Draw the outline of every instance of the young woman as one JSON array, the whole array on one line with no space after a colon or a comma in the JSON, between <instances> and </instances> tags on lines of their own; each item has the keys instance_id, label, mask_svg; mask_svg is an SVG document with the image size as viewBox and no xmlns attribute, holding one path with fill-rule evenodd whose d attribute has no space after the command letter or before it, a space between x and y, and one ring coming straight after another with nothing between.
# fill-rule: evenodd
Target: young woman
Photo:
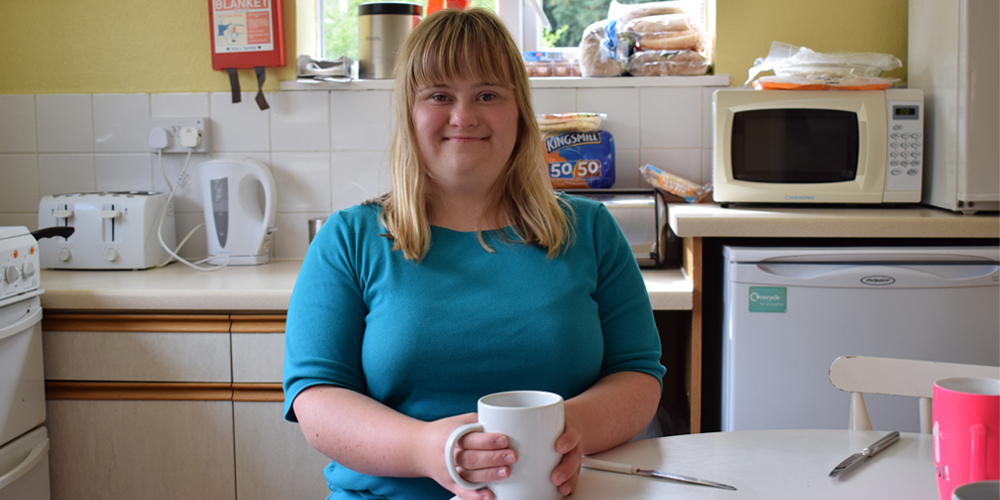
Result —
<instances>
[{"instance_id":1,"label":"young woman","mask_svg":"<svg viewBox=\"0 0 1000 500\"><path fill-rule=\"evenodd\" d=\"M596 453L627 442L654 418L661 387L660 345L645 287L627 241L604 205L585 198L554 193L542 168L542 143L531 105L529 84L519 52L500 20L486 10L444 10L427 17L414 29L398 56L395 73L397 118L391 153L392 191L377 199L333 214L320 229L305 258L287 314L284 382L286 419L298 422L310 444L334 460L324 471L333 498L426 499L493 499L489 489L465 490L453 482L446 469L443 448L450 433L460 425L476 421L476 402L482 395L509 390L546 390L564 396L566 428L555 447L564 458L552 473L553 487L568 496L576 487L582 454ZM508 477L518 457L501 434L471 433L461 440L457 459L463 477L473 482L498 481Z\"/></svg>"}]
</instances>

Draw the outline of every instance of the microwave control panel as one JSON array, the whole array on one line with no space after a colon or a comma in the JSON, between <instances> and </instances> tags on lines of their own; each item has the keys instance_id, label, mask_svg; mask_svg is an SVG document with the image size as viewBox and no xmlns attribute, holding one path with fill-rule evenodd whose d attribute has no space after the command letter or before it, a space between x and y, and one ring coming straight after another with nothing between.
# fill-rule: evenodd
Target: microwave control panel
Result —
<instances>
[{"instance_id":1,"label":"microwave control panel","mask_svg":"<svg viewBox=\"0 0 1000 500\"><path fill-rule=\"evenodd\" d=\"M888 117L888 142L885 187L885 202L920 201L923 172L924 113L922 91L918 89L886 89L886 105ZM915 199L889 199L894 195L903 195L899 192L915 193Z\"/></svg>"}]
</instances>

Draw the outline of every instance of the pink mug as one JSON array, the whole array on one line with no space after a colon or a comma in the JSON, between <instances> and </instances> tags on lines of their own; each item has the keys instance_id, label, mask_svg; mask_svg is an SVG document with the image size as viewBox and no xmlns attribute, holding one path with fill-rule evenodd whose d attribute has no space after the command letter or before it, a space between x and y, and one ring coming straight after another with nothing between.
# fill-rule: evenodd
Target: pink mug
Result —
<instances>
[{"instance_id":1,"label":"pink mug","mask_svg":"<svg viewBox=\"0 0 1000 500\"><path fill-rule=\"evenodd\" d=\"M941 379L934 383L932 408L934 451L938 489L941 500L951 500L953 489L969 482L1000 479L1000 379L962 377Z\"/></svg>"}]
</instances>

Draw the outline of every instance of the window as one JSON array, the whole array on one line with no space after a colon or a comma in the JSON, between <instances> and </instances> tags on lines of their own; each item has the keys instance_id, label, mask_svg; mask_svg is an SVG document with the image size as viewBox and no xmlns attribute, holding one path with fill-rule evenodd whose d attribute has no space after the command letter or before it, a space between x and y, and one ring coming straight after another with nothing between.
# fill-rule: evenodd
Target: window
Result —
<instances>
[{"instance_id":1,"label":"window","mask_svg":"<svg viewBox=\"0 0 1000 500\"><path fill-rule=\"evenodd\" d=\"M358 6L363 3L371 2L373 0L316 0L318 4L319 24L318 29L321 39L319 54L323 59L335 59L342 56L347 56L353 59L358 60ZM483 7L495 11L497 0L469 0L469 6ZM426 13L428 0L410 1L422 5Z\"/></svg>"},{"instance_id":2,"label":"window","mask_svg":"<svg viewBox=\"0 0 1000 500\"><path fill-rule=\"evenodd\" d=\"M498 4L498 13L508 22L508 26L518 26L519 30L511 29L522 50L530 51L555 48L564 51L572 51L578 47L584 30L593 23L607 18L613 0L496 0ZM669 2L683 5L704 27L711 40L714 29L714 5L716 0L645 0L615 0L620 4L636 4L652 2L665 3ZM544 22L536 13L540 6L544 12L552 29L547 29Z\"/></svg>"},{"instance_id":3,"label":"window","mask_svg":"<svg viewBox=\"0 0 1000 500\"><path fill-rule=\"evenodd\" d=\"M579 44L583 31L592 23L606 18L611 0L469 0L469 5L483 7L493 10L506 22L516 42L524 51L549 50L575 51ZM370 0L297 0L297 40L300 53L331 60L345 55L354 59L358 58L357 33L357 6ZM714 30L714 7L716 0L672 0L684 4L704 25L711 41ZM537 14L539 9L543 10L552 27L551 31L544 28L545 24ZM616 0L623 4L646 3L650 0ZM426 7L427 0L413 1Z\"/></svg>"}]
</instances>

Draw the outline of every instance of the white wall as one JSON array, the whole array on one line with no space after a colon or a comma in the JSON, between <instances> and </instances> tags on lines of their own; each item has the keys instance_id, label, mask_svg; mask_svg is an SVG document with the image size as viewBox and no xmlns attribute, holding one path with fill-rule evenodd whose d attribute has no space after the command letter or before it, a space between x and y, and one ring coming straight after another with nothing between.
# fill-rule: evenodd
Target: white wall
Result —
<instances>
[{"instance_id":1,"label":"white wall","mask_svg":"<svg viewBox=\"0 0 1000 500\"><path fill-rule=\"evenodd\" d=\"M37 230L37 213L40 197L60 193L111 190L168 190L154 153L149 152L148 139L149 118L209 117L211 154L192 155L190 165L191 182L175 197L179 238L204 220L196 166L210 158L251 156L270 165L278 186L277 231L273 251L276 258L303 258L307 244L307 220L353 205L387 190L387 151L391 126L390 91L386 90L281 91L267 94L270 110L261 112L254 102L254 93L243 93L241 104L232 104L230 93L0 95L0 225L21 225ZM532 91L536 113L584 111L608 114L603 128L613 134L616 144L616 188L647 187L637 169L646 162L703 184L711 181L711 87L637 87L615 88L581 88L540 88ZM163 162L172 184L181 170L185 154L164 155ZM204 256L205 236L198 230L181 255Z\"/></svg>"}]
</instances>

